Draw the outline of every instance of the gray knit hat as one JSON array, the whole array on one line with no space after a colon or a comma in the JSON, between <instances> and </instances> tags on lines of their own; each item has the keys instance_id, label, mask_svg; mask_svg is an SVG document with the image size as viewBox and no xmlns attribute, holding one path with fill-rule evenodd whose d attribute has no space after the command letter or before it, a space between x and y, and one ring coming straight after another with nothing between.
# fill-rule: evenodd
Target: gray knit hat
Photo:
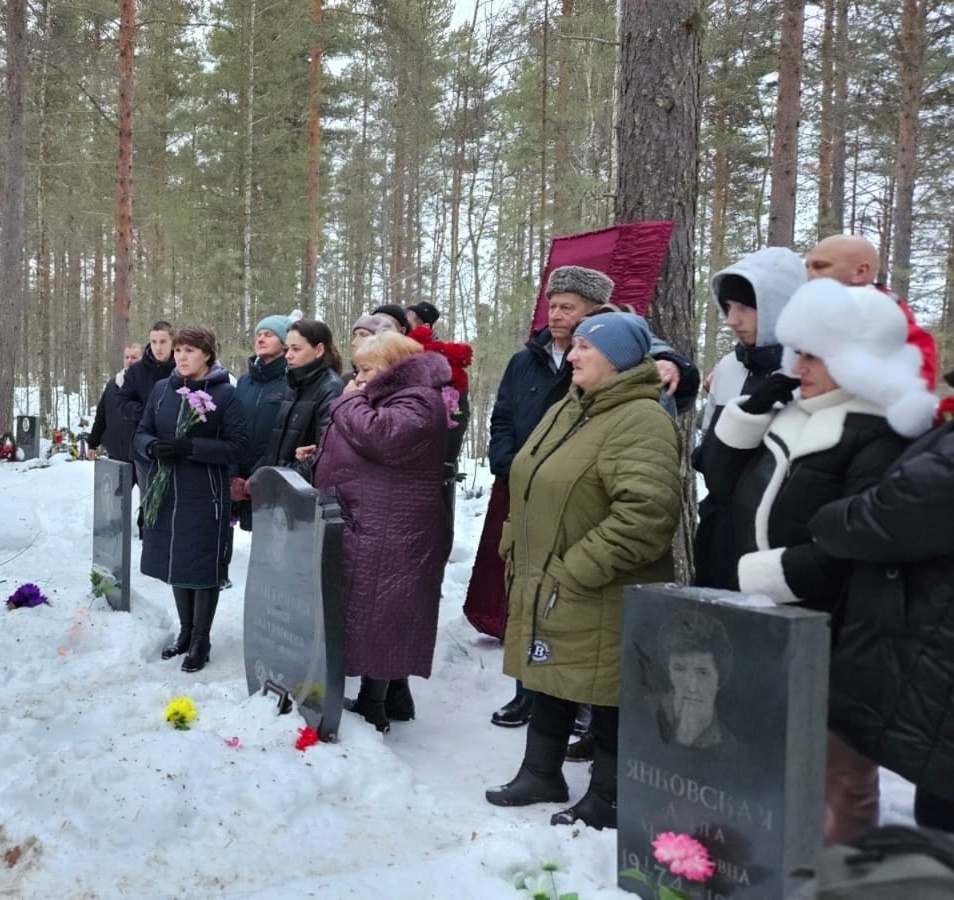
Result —
<instances>
[{"instance_id":1,"label":"gray knit hat","mask_svg":"<svg viewBox=\"0 0 954 900\"><path fill-rule=\"evenodd\" d=\"M398 328L391 318L384 314L375 314L371 315L362 315L354 324L352 328L352 335L356 329L360 328L376 334L380 331L388 331L397 332Z\"/></svg>"},{"instance_id":2,"label":"gray knit hat","mask_svg":"<svg viewBox=\"0 0 954 900\"><path fill-rule=\"evenodd\" d=\"M614 285L613 281L603 273L597 270L576 266L563 266L553 270L548 281L546 295L548 299L554 294L561 293L574 293L592 302L599 304L607 303L612 293Z\"/></svg>"},{"instance_id":3,"label":"gray knit hat","mask_svg":"<svg viewBox=\"0 0 954 900\"><path fill-rule=\"evenodd\" d=\"M649 351L652 338L649 328L644 318L635 314L617 313L611 313L583 319L574 332L574 337L583 338L598 350L620 372L633 368L641 362Z\"/></svg>"}]
</instances>

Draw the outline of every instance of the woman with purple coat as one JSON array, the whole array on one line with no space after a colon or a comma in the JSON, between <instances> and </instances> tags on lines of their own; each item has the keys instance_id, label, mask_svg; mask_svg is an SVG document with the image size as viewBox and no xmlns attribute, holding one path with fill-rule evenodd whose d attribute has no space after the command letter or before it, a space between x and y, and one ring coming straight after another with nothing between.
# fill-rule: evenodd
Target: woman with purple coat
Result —
<instances>
[{"instance_id":1,"label":"woman with purple coat","mask_svg":"<svg viewBox=\"0 0 954 900\"><path fill-rule=\"evenodd\" d=\"M390 720L413 719L414 707L407 685L407 676L430 677L436 638L444 553L442 541L442 482L449 416L446 402L452 372L440 354L424 352L422 345L400 334L383 332L365 340L355 352L356 377L331 407L331 420L319 448L313 482L317 488L336 494L345 523L342 574L346 675L361 676L361 690L352 708L383 733L389 730ZM414 470L414 479L407 478L408 469Z\"/></svg>"}]
</instances>

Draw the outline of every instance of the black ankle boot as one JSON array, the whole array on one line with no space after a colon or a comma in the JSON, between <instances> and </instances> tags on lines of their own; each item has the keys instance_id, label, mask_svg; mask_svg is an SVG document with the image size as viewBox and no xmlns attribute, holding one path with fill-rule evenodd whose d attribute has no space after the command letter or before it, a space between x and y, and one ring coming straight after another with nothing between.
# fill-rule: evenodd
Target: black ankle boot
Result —
<instances>
[{"instance_id":1,"label":"black ankle boot","mask_svg":"<svg viewBox=\"0 0 954 900\"><path fill-rule=\"evenodd\" d=\"M187 656L182 664L182 671L192 673L200 671L210 659L210 631L217 604L219 592L219 588L204 588L195 590L195 608L192 631L192 637Z\"/></svg>"},{"instance_id":2,"label":"black ankle boot","mask_svg":"<svg viewBox=\"0 0 954 900\"><path fill-rule=\"evenodd\" d=\"M188 651L191 643L194 614L194 590L189 588L173 587L173 593L176 605L180 626L179 634L173 643L165 647L161 652L161 659L167 660Z\"/></svg>"},{"instance_id":3,"label":"black ankle boot","mask_svg":"<svg viewBox=\"0 0 954 900\"><path fill-rule=\"evenodd\" d=\"M191 644L191 632L180 631L180 633L172 644L166 646L161 652L161 659L167 660L188 651Z\"/></svg>"},{"instance_id":4,"label":"black ankle boot","mask_svg":"<svg viewBox=\"0 0 954 900\"><path fill-rule=\"evenodd\" d=\"M345 700L345 708L360 715L368 722L374 725L379 732L386 733L390 731L390 723L386 710L386 699L389 681L382 679L374 679L362 676L361 681L361 687L357 698L353 701Z\"/></svg>"},{"instance_id":5,"label":"black ankle boot","mask_svg":"<svg viewBox=\"0 0 954 900\"><path fill-rule=\"evenodd\" d=\"M564 803L568 798L568 788L562 773L562 764L565 756L568 739L545 734L534 729L532 723L528 729L525 757L515 778L510 782L485 792L485 797L491 804L499 806L522 806L544 802Z\"/></svg>"},{"instance_id":6,"label":"black ankle boot","mask_svg":"<svg viewBox=\"0 0 954 900\"><path fill-rule=\"evenodd\" d=\"M596 745L594 749L593 769L589 786L583 797L574 805L553 815L551 819L551 825L572 825L579 821L597 830L617 828L617 758Z\"/></svg>"},{"instance_id":7,"label":"black ankle boot","mask_svg":"<svg viewBox=\"0 0 954 900\"><path fill-rule=\"evenodd\" d=\"M413 698L410 691L407 678L394 679L389 682L385 703L386 714L389 720L404 722L413 720L415 716L415 707Z\"/></svg>"}]
</instances>

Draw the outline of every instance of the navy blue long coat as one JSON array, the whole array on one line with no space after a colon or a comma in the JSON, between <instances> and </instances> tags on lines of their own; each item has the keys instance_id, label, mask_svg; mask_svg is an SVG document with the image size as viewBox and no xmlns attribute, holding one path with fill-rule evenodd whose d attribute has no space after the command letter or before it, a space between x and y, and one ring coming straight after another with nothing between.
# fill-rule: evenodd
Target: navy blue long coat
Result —
<instances>
[{"instance_id":1,"label":"navy blue long coat","mask_svg":"<svg viewBox=\"0 0 954 900\"><path fill-rule=\"evenodd\" d=\"M192 390L202 389L213 398L216 408L188 431L187 436L195 442L191 457L174 460L169 486L161 505L155 526L145 526L141 564L142 573L170 584L188 587L217 587L224 582L226 541L230 518L229 467L237 464L245 451L247 440L244 417L226 369L216 361L205 378L195 381L185 381L177 370L156 384L148 398L140 424L134 438L134 450L140 461L148 461L150 481L155 475L159 464L148 458L147 449L153 440L175 438L178 419L187 412L187 401L175 392L184 386Z\"/></svg>"}]
</instances>

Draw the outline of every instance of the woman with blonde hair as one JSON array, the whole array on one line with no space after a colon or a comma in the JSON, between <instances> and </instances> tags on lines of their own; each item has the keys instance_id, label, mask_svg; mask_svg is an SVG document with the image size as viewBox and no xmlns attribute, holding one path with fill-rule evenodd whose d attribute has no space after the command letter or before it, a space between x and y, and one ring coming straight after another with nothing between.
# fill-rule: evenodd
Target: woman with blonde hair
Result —
<instances>
[{"instance_id":1,"label":"woman with blonde hair","mask_svg":"<svg viewBox=\"0 0 954 900\"><path fill-rule=\"evenodd\" d=\"M435 642L444 558L441 532L443 467L449 416L445 398L451 375L447 361L437 353L425 353L420 343L394 332L382 332L364 340L355 352L356 377L332 406L330 423L319 448L313 481L316 488L336 494L345 524L342 565L346 676L361 676L361 690L352 708L383 733L390 729L390 702L407 710L410 699L407 676L430 677ZM401 696L388 695L389 682L395 682ZM414 469L415 478L406 478L408 468Z\"/></svg>"}]
</instances>

